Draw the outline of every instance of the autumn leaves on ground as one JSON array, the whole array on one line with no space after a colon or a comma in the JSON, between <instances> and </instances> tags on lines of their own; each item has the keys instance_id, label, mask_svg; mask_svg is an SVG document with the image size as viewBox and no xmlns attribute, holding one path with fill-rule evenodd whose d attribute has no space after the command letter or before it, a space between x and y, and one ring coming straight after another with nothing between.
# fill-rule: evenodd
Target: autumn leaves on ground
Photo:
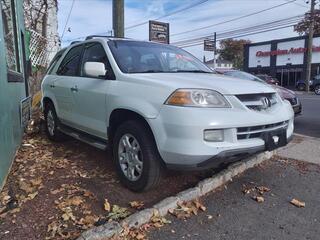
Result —
<instances>
[{"instance_id":1,"label":"autumn leaves on ground","mask_svg":"<svg viewBox=\"0 0 320 240\"><path fill-rule=\"evenodd\" d=\"M190 174L170 173L158 188L143 194L133 193L121 186L114 170L111 159L107 152L100 151L77 141L70 139L62 143L51 143L44 134L40 132L26 135L17 154L12 169L8 177L7 182L0 195L0 239L76 239L81 232L93 226L97 226L111 220L119 221L135 211L151 206L164 198L175 194L193 185L203 177L201 174ZM161 219L153 220L159 224L163 224L165 220ZM141 236L130 232L134 238Z\"/></svg>"}]
</instances>

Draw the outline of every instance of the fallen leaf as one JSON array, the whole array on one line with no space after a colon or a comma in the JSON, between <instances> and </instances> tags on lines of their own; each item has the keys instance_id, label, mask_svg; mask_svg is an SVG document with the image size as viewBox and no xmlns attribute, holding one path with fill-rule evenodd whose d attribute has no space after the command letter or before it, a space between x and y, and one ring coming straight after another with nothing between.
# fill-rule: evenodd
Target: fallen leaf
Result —
<instances>
[{"instance_id":1,"label":"fallen leaf","mask_svg":"<svg viewBox=\"0 0 320 240\"><path fill-rule=\"evenodd\" d=\"M305 202L300 201L294 198L289 202L295 206L300 208L305 207Z\"/></svg>"},{"instance_id":2,"label":"fallen leaf","mask_svg":"<svg viewBox=\"0 0 320 240\"><path fill-rule=\"evenodd\" d=\"M270 189L264 186L260 186L258 187L257 188L258 192L262 195L266 192L269 192L270 190Z\"/></svg>"},{"instance_id":3,"label":"fallen leaf","mask_svg":"<svg viewBox=\"0 0 320 240\"><path fill-rule=\"evenodd\" d=\"M206 211L206 207L202 204L200 203L198 199L194 201L194 203L197 209L199 209L203 211Z\"/></svg>"},{"instance_id":4,"label":"fallen leaf","mask_svg":"<svg viewBox=\"0 0 320 240\"><path fill-rule=\"evenodd\" d=\"M20 181L19 184L20 189L29 194L30 192L31 194L34 190L34 188L29 184L24 181Z\"/></svg>"},{"instance_id":5,"label":"fallen leaf","mask_svg":"<svg viewBox=\"0 0 320 240\"><path fill-rule=\"evenodd\" d=\"M76 219L75 216L74 216L71 208L70 207L66 207L68 208L63 209L64 213L62 216L62 219L65 221L67 221L71 219L73 221L77 220Z\"/></svg>"},{"instance_id":6,"label":"fallen leaf","mask_svg":"<svg viewBox=\"0 0 320 240\"><path fill-rule=\"evenodd\" d=\"M42 179L40 178L36 179L33 179L30 181L33 186L37 186L41 185L42 181Z\"/></svg>"},{"instance_id":7,"label":"fallen leaf","mask_svg":"<svg viewBox=\"0 0 320 240\"><path fill-rule=\"evenodd\" d=\"M38 192L35 192L31 194L28 194L28 199L32 200L33 199L38 195Z\"/></svg>"},{"instance_id":8,"label":"fallen leaf","mask_svg":"<svg viewBox=\"0 0 320 240\"><path fill-rule=\"evenodd\" d=\"M116 220L114 221L118 220L123 219L128 216L130 215L130 213L127 208L123 208L118 206L119 205L113 205L112 207L112 211L107 215L109 216L107 216L109 220Z\"/></svg>"},{"instance_id":9,"label":"fallen leaf","mask_svg":"<svg viewBox=\"0 0 320 240\"><path fill-rule=\"evenodd\" d=\"M252 198L259 203L260 203L264 202L264 198L261 196L253 196Z\"/></svg>"},{"instance_id":10,"label":"fallen leaf","mask_svg":"<svg viewBox=\"0 0 320 240\"><path fill-rule=\"evenodd\" d=\"M133 201L128 204L131 206L131 207L139 210L140 209L144 206L144 203L141 201Z\"/></svg>"},{"instance_id":11,"label":"fallen leaf","mask_svg":"<svg viewBox=\"0 0 320 240\"><path fill-rule=\"evenodd\" d=\"M104 206L104 210L110 212L111 208L110 203L109 204L108 199L105 199Z\"/></svg>"},{"instance_id":12,"label":"fallen leaf","mask_svg":"<svg viewBox=\"0 0 320 240\"><path fill-rule=\"evenodd\" d=\"M76 196L71 198L66 201L68 204L69 205L78 206L84 202L82 198L80 196Z\"/></svg>"}]
</instances>

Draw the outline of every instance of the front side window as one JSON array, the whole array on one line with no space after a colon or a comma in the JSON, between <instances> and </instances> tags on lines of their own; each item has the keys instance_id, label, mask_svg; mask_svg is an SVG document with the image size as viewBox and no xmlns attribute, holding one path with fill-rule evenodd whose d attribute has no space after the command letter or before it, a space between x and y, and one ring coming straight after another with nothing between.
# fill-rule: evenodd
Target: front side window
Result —
<instances>
[{"instance_id":1,"label":"front side window","mask_svg":"<svg viewBox=\"0 0 320 240\"><path fill-rule=\"evenodd\" d=\"M121 71L125 73L148 73L152 72L156 73L163 72L171 73L184 72L199 72L212 73L212 71L196 58L187 52L179 48L169 45L159 44L148 42L114 40L108 42L109 47Z\"/></svg>"},{"instance_id":2,"label":"front side window","mask_svg":"<svg viewBox=\"0 0 320 240\"><path fill-rule=\"evenodd\" d=\"M57 72L58 75L69 76L79 76L79 68L81 57L82 52L83 48L83 45L78 45L80 46L73 47L66 55L61 63Z\"/></svg>"},{"instance_id":3,"label":"front side window","mask_svg":"<svg viewBox=\"0 0 320 240\"><path fill-rule=\"evenodd\" d=\"M83 56L81 72L81 76L87 77L84 72L84 64L87 62L99 62L104 64L107 71L105 78L108 79L114 79L114 77L112 69L105 51L103 47L100 43L88 43L87 45L86 43L85 50Z\"/></svg>"},{"instance_id":4,"label":"front side window","mask_svg":"<svg viewBox=\"0 0 320 240\"><path fill-rule=\"evenodd\" d=\"M0 4L2 14L2 18L4 34L4 41L6 50L7 68L12 71L19 72L20 72L19 52L18 47L17 31L16 22L15 9L15 5L13 0L1 0Z\"/></svg>"}]
</instances>

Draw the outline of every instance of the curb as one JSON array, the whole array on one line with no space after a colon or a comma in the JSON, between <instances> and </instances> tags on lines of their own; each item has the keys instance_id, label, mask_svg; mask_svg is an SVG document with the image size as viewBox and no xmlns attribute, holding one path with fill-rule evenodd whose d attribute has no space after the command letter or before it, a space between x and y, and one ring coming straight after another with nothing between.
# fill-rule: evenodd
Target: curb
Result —
<instances>
[{"instance_id":1,"label":"curb","mask_svg":"<svg viewBox=\"0 0 320 240\"><path fill-rule=\"evenodd\" d=\"M111 222L88 230L82 233L80 237L76 240L106 240L118 235L125 229L136 229L149 222L154 215L156 213L163 217L168 213L169 209L173 209L177 207L179 202L190 201L203 196L232 180L232 178L246 171L247 170L256 166L275 155L275 151L270 152L265 152L233 164L212 177L202 180L194 187L183 191L174 196L166 198L152 207L135 213L126 218L119 223L115 222Z\"/></svg>"},{"instance_id":2,"label":"curb","mask_svg":"<svg viewBox=\"0 0 320 240\"><path fill-rule=\"evenodd\" d=\"M294 135L302 138L313 140L320 141L320 138L310 136L296 133L294 133Z\"/></svg>"}]
</instances>

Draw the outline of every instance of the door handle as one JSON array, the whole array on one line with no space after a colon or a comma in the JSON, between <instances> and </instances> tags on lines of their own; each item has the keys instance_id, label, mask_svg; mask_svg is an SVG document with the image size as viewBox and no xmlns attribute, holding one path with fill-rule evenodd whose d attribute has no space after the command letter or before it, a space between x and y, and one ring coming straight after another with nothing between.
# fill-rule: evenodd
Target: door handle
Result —
<instances>
[{"instance_id":1,"label":"door handle","mask_svg":"<svg viewBox=\"0 0 320 240\"><path fill-rule=\"evenodd\" d=\"M78 90L77 86L72 87L70 88L72 92L78 92Z\"/></svg>"},{"instance_id":2,"label":"door handle","mask_svg":"<svg viewBox=\"0 0 320 240\"><path fill-rule=\"evenodd\" d=\"M55 85L53 84L48 85L51 87L49 88L55 88Z\"/></svg>"}]
</instances>

